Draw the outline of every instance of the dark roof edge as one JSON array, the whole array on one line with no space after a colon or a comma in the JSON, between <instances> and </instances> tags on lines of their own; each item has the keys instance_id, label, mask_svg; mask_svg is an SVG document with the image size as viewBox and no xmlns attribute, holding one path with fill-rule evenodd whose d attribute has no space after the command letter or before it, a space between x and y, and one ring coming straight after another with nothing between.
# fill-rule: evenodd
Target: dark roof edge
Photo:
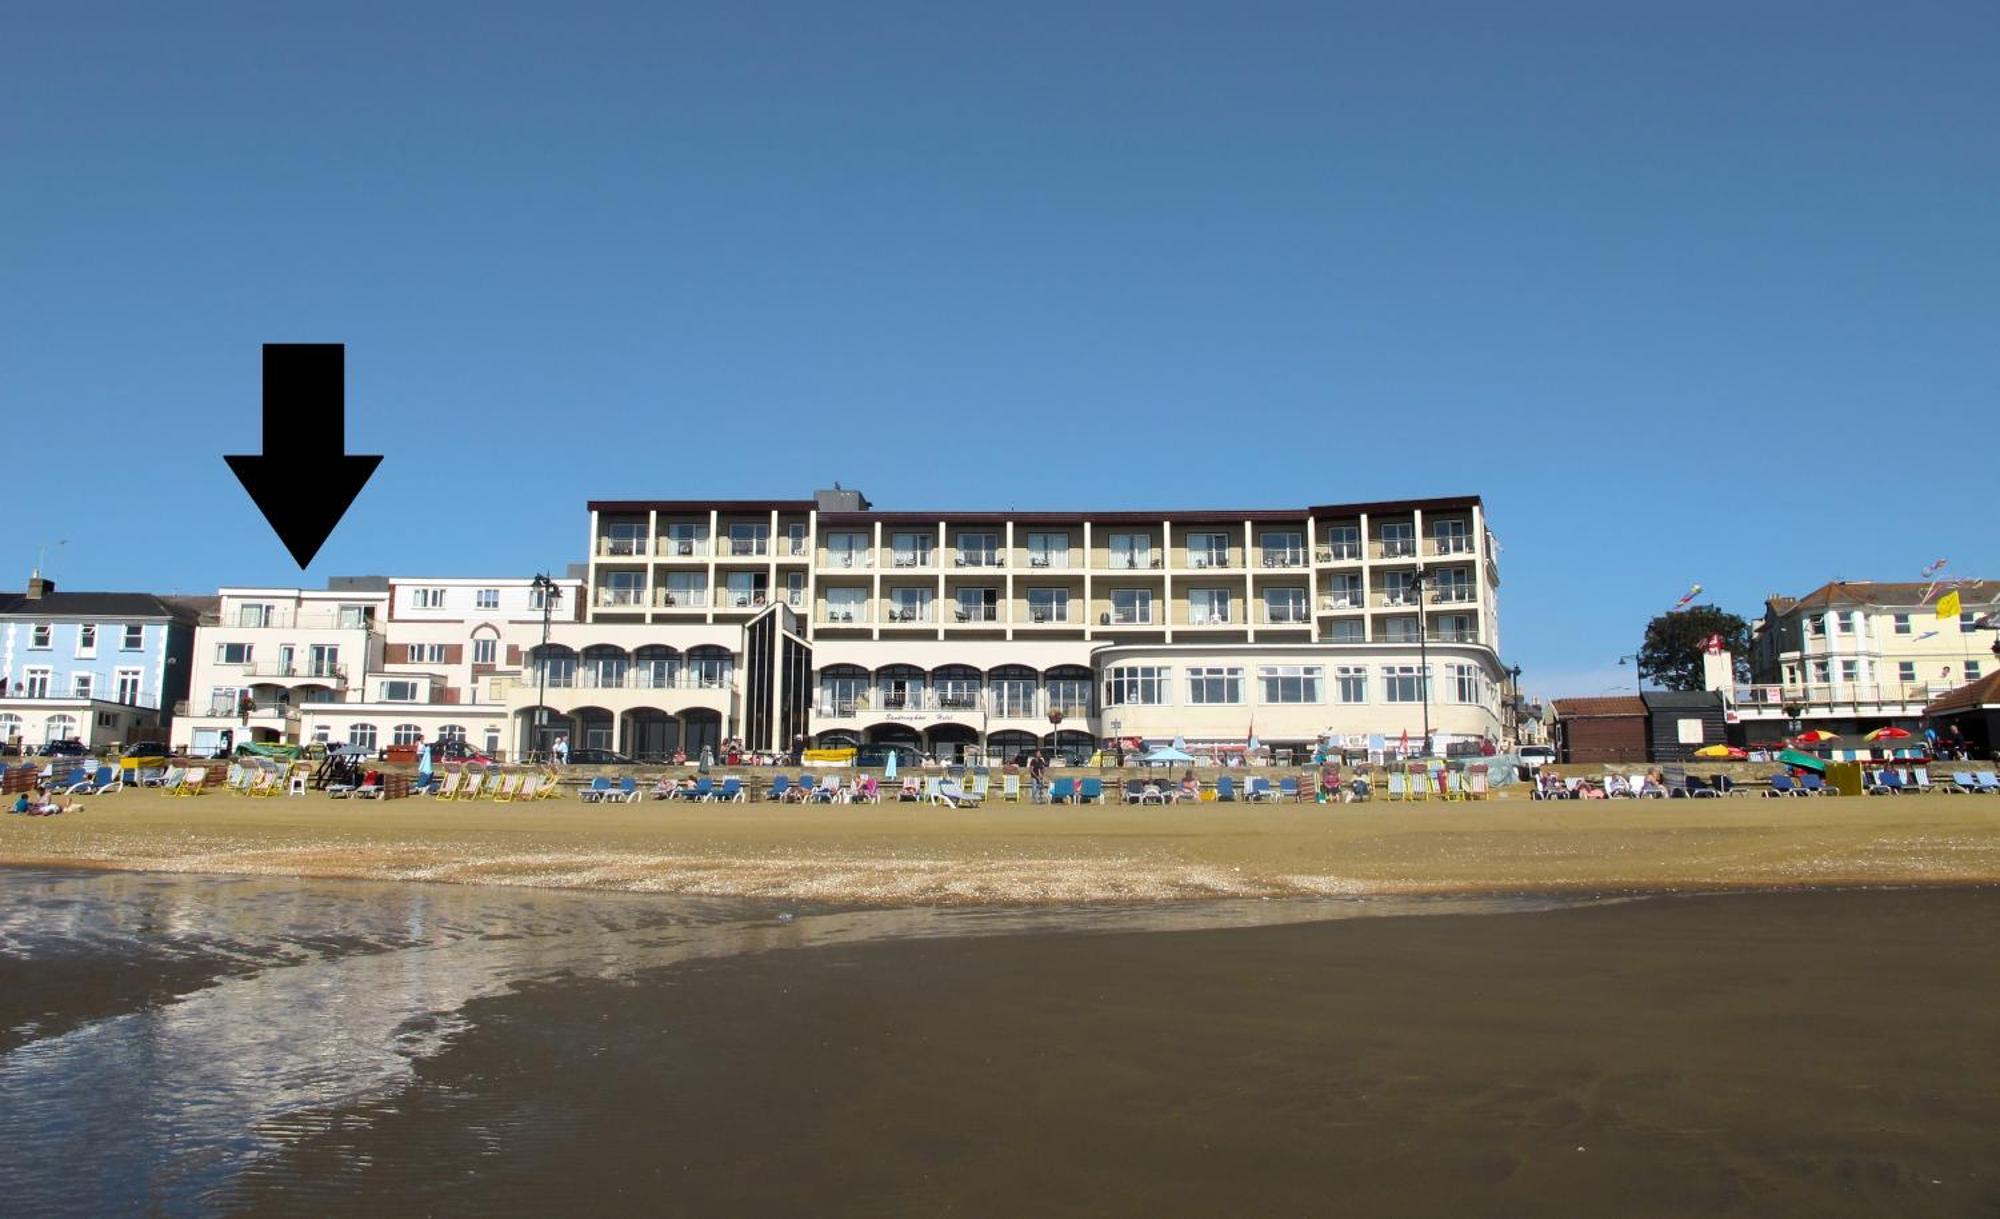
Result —
<instances>
[{"instance_id":1,"label":"dark roof edge","mask_svg":"<svg viewBox=\"0 0 2000 1219\"><path fill-rule=\"evenodd\" d=\"M760 511L810 512L816 505L814 500L587 500L587 510L598 512L670 511L674 512L713 511L731 512Z\"/></svg>"}]
</instances>

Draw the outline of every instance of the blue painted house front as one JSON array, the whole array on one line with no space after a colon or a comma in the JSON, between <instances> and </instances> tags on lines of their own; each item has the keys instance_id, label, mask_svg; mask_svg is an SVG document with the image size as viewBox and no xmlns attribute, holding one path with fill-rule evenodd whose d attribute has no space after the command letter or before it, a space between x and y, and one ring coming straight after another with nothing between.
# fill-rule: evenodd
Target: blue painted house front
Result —
<instances>
[{"instance_id":1,"label":"blue painted house front","mask_svg":"<svg viewBox=\"0 0 2000 1219\"><path fill-rule=\"evenodd\" d=\"M80 739L95 749L109 749L137 739L164 739L175 704L186 697L198 609L194 605L146 593L63 593L38 575L23 593L0 593L0 747L35 750L54 740Z\"/></svg>"}]
</instances>

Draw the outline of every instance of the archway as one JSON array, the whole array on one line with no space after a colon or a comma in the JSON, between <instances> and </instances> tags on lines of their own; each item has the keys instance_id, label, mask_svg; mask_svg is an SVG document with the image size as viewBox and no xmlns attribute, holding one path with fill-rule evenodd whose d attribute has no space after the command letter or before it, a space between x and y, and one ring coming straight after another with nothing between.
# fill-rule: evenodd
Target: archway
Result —
<instances>
[{"instance_id":1,"label":"archway","mask_svg":"<svg viewBox=\"0 0 2000 1219\"><path fill-rule=\"evenodd\" d=\"M934 725L926 732L926 746L928 751L942 761L963 762L968 760L968 751L977 754L979 745L979 734L977 729L968 725L947 723Z\"/></svg>"},{"instance_id":2,"label":"archway","mask_svg":"<svg viewBox=\"0 0 2000 1219\"><path fill-rule=\"evenodd\" d=\"M1043 738L1029 732L1017 730L1007 730L991 733L988 742L989 759L1024 761L1041 745Z\"/></svg>"},{"instance_id":3,"label":"archway","mask_svg":"<svg viewBox=\"0 0 2000 1219\"><path fill-rule=\"evenodd\" d=\"M881 724L867 728L867 742L873 745L892 745L904 747L913 750L920 750L922 746L920 735L914 727L901 724Z\"/></svg>"},{"instance_id":4,"label":"archway","mask_svg":"<svg viewBox=\"0 0 2000 1219\"><path fill-rule=\"evenodd\" d=\"M560 736L568 738L573 744L576 740L576 726L567 714L545 707L527 707L516 714L516 738L523 759L549 757L553 740ZM536 720L538 711L542 713L543 721L538 727Z\"/></svg>"},{"instance_id":5,"label":"archway","mask_svg":"<svg viewBox=\"0 0 2000 1219\"><path fill-rule=\"evenodd\" d=\"M584 748L610 750L615 748L615 722L613 714L607 709L600 707L580 707L573 714L576 730L570 740L571 749Z\"/></svg>"},{"instance_id":6,"label":"archway","mask_svg":"<svg viewBox=\"0 0 2000 1219\"><path fill-rule=\"evenodd\" d=\"M625 713L622 737L622 751L640 761L663 762L670 759L675 750L681 747L682 729L680 720L668 713L655 708L641 707Z\"/></svg>"},{"instance_id":7,"label":"archway","mask_svg":"<svg viewBox=\"0 0 2000 1219\"><path fill-rule=\"evenodd\" d=\"M682 747L690 758L699 757L704 746L719 755L723 733L723 721L720 712L705 708L693 708L683 713L681 719Z\"/></svg>"},{"instance_id":8,"label":"archway","mask_svg":"<svg viewBox=\"0 0 2000 1219\"><path fill-rule=\"evenodd\" d=\"M852 729L831 729L817 734L815 741L816 747L829 749L858 748L862 743L862 733Z\"/></svg>"},{"instance_id":9,"label":"archway","mask_svg":"<svg viewBox=\"0 0 2000 1219\"><path fill-rule=\"evenodd\" d=\"M1076 730L1062 730L1055 733L1055 751L1065 758L1069 763L1079 765L1087 762L1097 748L1097 741L1090 733Z\"/></svg>"}]
</instances>

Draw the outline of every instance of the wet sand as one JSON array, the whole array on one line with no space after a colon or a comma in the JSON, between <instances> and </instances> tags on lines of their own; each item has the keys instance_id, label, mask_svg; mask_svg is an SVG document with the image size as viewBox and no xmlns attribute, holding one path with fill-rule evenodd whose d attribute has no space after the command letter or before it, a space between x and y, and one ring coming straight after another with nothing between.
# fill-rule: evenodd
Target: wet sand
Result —
<instances>
[{"instance_id":1,"label":"wet sand","mask_svg":"<svg viewBox=\"0 0 2000 1219\"><path fill-rule=\"evenodd\" d=\"M1029 1215L1740 1216L1994 1215L2000 1202L2000 890L1671 897L1544 913L1373 919L1235 930L893 942L693 961L619 982L577 977L469 1002L467 1027L398 1094L318 1116L314 1134L248 1174L228 1201L241 1214Z\"/></svg>"},{"instance_id":2,"label":"wet sand","mask_svg":"<svg viewBox=\"0 0 2000 1219\"><path fill-rule=\"evenodd\" d=\"M1643 801L1426 803L1041 807L992 803L974 811L915 805L826 806L641 804L588 806L573 798L525 805L334 801L322 795L253 800L217 792L188 800L132 791L86 800L83 812L52 818L0 817L0 864L195 873L458 882L792 900L879 903L1036 902L1387 893L1724 889L1853 884L1955 884L2000 882L2000 801L1987 796Z\"/></svg>"}]
</instances>

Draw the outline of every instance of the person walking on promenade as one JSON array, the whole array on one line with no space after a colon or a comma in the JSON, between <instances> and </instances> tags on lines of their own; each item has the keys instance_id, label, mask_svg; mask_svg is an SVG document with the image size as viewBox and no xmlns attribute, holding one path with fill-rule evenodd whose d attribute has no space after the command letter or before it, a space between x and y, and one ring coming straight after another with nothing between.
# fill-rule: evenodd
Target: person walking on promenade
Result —
<instances>
[{"instance_id":1,"label":"person walking on promenade","mask_svg":"<svg viewBox=\"0 0 2000 1219\"><path fill-rule=\"evenodd\" d=\"M1037 804L1046 803L1048 763L1039 750L1030 758L1028 769L1031 784L1032 802Z\"/></svg>"}]
</instances>

